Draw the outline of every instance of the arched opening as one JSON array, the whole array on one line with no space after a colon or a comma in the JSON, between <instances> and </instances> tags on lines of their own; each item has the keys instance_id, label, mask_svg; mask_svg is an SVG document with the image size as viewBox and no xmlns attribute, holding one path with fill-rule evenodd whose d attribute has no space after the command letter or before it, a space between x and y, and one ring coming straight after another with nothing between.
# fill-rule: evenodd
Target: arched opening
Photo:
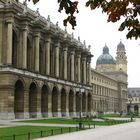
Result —
<instances>
[{"instance_id":1,"label":"arched opening","mask_svg":"<svg viewBox=\"0 0 140 140\"><path fill-rule=\"evenodd\" d=\"M74 110L74 92L71 90L70 89L69 96L69 115L72 116L73 116Z\"/></svg>"},{"instance_id":2,"label":"arched opening","mask_svg":"<svg viewBox=\"0 0 140 140\"><path fill-rule=\"evenodd\" d=\"M52 115L53 117L57 117L58 113L58 91L56 87L54 87L52 91Z\"/></svg>"},{"instance_id":3,"label":"arched opening","mask_svg":"<svg viewBox=\"0 0 140 140\"><path fill-rule=\"evenodd\" d=\"M86 93L82 93L82 110L84 117L86 114L86 102L87 98L86 97Z\"/></svg>"},{"instance_id":4,"label":"arched opening","mask_svg":"<svg viewBox=\"0 0 140 140\"><path fill-rule=\"evenodd\" d=\"M35 83L31 83L29 90L29 112L30 118L34 118L37 117L37 88Z\"/></svg>"},{"instance_id":5,"label":"arched opening","mask_svg":"<svg viewBox=\"0 0 140 140\"><path fill-rule=\"evenodd\" d=\"M91 102L92 98L90 93L88 93L88 104L87 102L88 114L92 113L91 112Z\"/></svg>"},{"instance_id":6,"label":"arched opening","mask_svg":"<svg viewBox=\"0 0 140 140\"><path fill-rule=\"evenodd\" d=\"M134 113L137 117L139 114L138 109L138 105L135 105L134 108Z\"/></svg>"},{"instance_id":7,"label":"arched opening","mask_svg":"<svg viewBox=\"0 0 140 140\"><path fill-rule=\"evenodd\" d=\"M15 85L14 100L14 108L15 118L24 118L24 88L23 83L19 80L18 80Z\"/></svg>"},{"instance_id":8,"label":"arched opening","mask_svg":"<svg viewBox=\"0 0 140 140\"><path fill-rule=\"evenodd\" d=\"M78 116L79 116L82 110L81 109L81 104L82 106L81 102L81 98L79 92L76 92L76 112Z\"/></svg>"},{"instance_id":9,"label":"arched opening","mask_svg":"<svg viewBox=\"0 0 140 140\"><path fill-rule=\"evenodd\" d=\"M18 63L18 54L17 41L17 36L14 30L13 32L12 35L13 33L12 38L12 63L13 67L17 67Z\"/></svg>"},{"instance_id":10,"label":"arched opening","mask_svg":"<svg viewBox=\"0 0 140 140\"><path fill-rule=\"evenodd\" d=\"M47 117L48 113L48 89L46 85L43 85L41 92L41 109L42 117Z\"/></svg>"},{"instance_id":11,"label":"arched opening","mask_svg":"<svg viewBox=\"0 0 140 140\"><path fill-rule=\"evenodd\" d=\"M65 116L66 116L66 92L64 88L61 90L61 111L62 117Z\"/></svg>"}]
</instances>

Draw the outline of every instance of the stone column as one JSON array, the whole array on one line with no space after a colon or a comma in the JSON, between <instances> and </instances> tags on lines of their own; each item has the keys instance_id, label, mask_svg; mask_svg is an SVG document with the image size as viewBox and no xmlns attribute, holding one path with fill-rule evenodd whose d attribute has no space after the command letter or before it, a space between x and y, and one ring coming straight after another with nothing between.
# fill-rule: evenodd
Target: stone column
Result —
<instances>
[{"instance_id":1,"label":"stone column","mask_svg":"<svg viewBox=\"0 0 140 140\"><path fill-rule=\"evenodd\" d=\"M22 38L23 36L22 40L23 38L22 45L23 43L22 50L22 68L25 69L27 68L27 28L24 28L22 32Z\"/></svg>"},{"instance_id":2,"label":"stone column","mask_svg":"<svg viewBox=\"0 0 140 140\"><path fill-rule=\"evenodd\" d=\"M75 52L73 50L71 53L71 81L74 81L74 56Z\"/></svg>"},{"instance_id":3,"label":"stone column","mask_svg":"<svg viewBox=\"0 0 140 140\"><path fill-rule=\"evenodd\" d=\"M78 61L77 68L77 79L80 84L81 80L81 55L79 53L77 56L77 63Z\"/></svg>"},{"instance_id":4,"label":"stone column","mask_svg":"<svg viewBox=\"0 0 140 140\"><path fill-rule=\"evenodd\" d=\"M66 117L69 117L69 94L66 94Z\"/></svg>"},{"instance_id":5,"label":"stone column","mask_svg":"<svg viewBox=\"0 0 140 140\"><path fill-rule=\"evenodd\" d=\"M48 96L48 117L52 117L52 94L49 93Z\"/></svg>"},{"instance_id":6,"label":"stone column","mask_svg":"<svg viewBox=\"0 0 140 140\"><path fill-rule=\"evenodd\" d=\"M91 84L91 61L88 61L88 82L90 86Z\"/></svg>"},{"instance_id":7,"label":"stone column","mask_svg":"<svg viewBox=\"0 0 140 140\"><path fill-rule=\"evenodd\" d=\"M86 84L86 57L84 57L83 60L83 83Z\"/></svg>"},{"instance_id":8,"label":"stone column","mask_svg":"<svg viewBox=\"0 0 140 140\"><path fill-rule=\"evenodd\" d=\"M35 42L34 46L35 44L35 72L39 72L39 45L40 37L40 33L36 33L35 36L34 44Z\"/></svg>"},{"instance_id":9,"label":"stone column","mask_svg":"<svg viewBox=\"0 0 140 140\"><path fill-rule=\"evenodd\" d=\"M85 112L83 112L84 114L84 116L86 116L91 112L88 112L88 94L89 93L85 92L85 99L86 97L85 102Z\"/></svg>"},{"instance_id":10,"label":"stone column","mask_svg":"<svg viewBox=\"0 0 140 140\"><path fill-rule=\"evenodd\" d=\"M7 119L5 120L11 119L15 119L14 108L14 88L8 87L10 86L4 86L6 87L1 87L0 90L0 95L1 93L0 100L1 100L0 105L0 119Z\"/></svg>"},{"instance_id":11,"label":"stone column","mask_svg":"<svg viewBox=\"0 0 140 140\"><path fill-rule=\"evenodd\" d=\"M57 117L61 117L62 116L61 111L61 95L59 91L58 96L58 105L57 112L58 110L57 115Z\"/></svg>"},{"instance_id":12,"label":"stone column","mask_svg":"<svg viewBox=\"0 0 140 140\"><path fill-rule=\"evenodd\" d=\"M6 47L7 51L7 60L6 61L7 65L12 65L12 32L13 28L12 21L10 20L5 21L7 22L7 49Z\"/></svg>"},{"instance_id":13,"label":"stone column","mask_svg":"<svg viewBox=\"0 0 140 140\"><path fill-rule=\"evenodd\" d=\"M64 79L68 80L67 79L67 54L68 48L66 47L63 49L64 53Z\"/></svg>"},{"instance_id":14,"label":"stone column","mask_svg":"<svg viewBox=\"0 0 140 140\"><path fill-rule=\"evenodd\" d=\"M25 89L24 92L24 116L25 120L27 118L29 118L29 89Z\"/></svg>"},{"instance_id":15,"label":"stone column","mask_svg":"<svg viewBox=\"0 0 140 140\"><path fill-rule=\"evenodd\" d=\"M56 50L55 53L55 76L58 77L59 77L59 51L60 43L58 42L55 47L56 47L55 50Z\"/></svg>"},{"instance_id":16,"label":"stone column","mask_svg":"<svg viewBox=\"0 0 140 140\"><path fill-rule=\"evenodd\" d=\"M37 118L41 118L42 114L41 116L41 89L38 89L37 98Z\"/></svg>"},{"instance_id":17,"label":"stone column","mask_svg":"<svg viewBox=\"0 0 140 140\"><path fill-rule=\"evenodd\" d=\"M78 115L76 113L76 93L74 93L73 106L73 116L74 116Z\"/></svg>"},{"instance_id":18,"label":"stone column","mask_svg":"<svg viewBox=\"0 0 140 140\"><path fill-rule=\"evenodd\" d=\"M45 55L46 59L46 75L50 75L50 52L51 42L51 38L48 38L45 43L46 53L46 57Z\"/></svg>"}]
</instances>

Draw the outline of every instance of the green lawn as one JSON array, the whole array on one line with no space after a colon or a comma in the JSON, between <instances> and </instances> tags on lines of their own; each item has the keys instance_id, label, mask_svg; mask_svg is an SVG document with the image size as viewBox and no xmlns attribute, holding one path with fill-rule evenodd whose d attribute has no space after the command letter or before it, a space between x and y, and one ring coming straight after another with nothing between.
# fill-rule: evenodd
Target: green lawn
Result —
<instances>
[{"instance_id":1,"label":"green lawn","mask_svg":"<svg viewBox=\"0 0 140 140\"><path fill-rule=\"evenodd\" d=\"M14 140L14 133L15 135L15 140L28 140L30 136L30 139L34 138L38 138L42 136L42 137L47 136L49 136L53 134L54 135L64 133L75 131L77 131L76 127L71 128L65 127L61 128L63 127L54 127L38 126L19 126L15 127L10 127L0 128L0 140ZM8 136L9 137L4 137L4 136Z\"/></svg>"},{"instance_id":2,"label":"green lawn","mask_svg":"<svg viewBox=\"0 0 140 140\"><path fill-rule=\"evenodd\" d=\"M53 118L49 119L44 119L34 120L30 120L20 121L22 122L37 123L43 123L58 124L79 124L79 120L74 119L70 119L58 118ZM83 119L82 122L84 125L90 125L88 124L92 125L96 124L94 125L102 125L102 126L106 125L110 125L113 124L111 125L122 123L126 123L126 121L120 120L112 120L100 121L96 121L89 119Z\"/></svg>"}]
</instances>

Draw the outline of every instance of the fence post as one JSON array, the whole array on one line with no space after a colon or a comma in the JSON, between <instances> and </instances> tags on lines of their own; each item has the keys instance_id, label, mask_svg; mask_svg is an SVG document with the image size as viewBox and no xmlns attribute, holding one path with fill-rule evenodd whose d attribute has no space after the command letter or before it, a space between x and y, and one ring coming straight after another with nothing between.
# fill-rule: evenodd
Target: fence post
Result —
<instances>
[{"instance_id":1,"label":"fence post","mask_svg":"<svg viewBox=\"0 0 140 140\"><path fill-rule=\"evenodd\" d=\"M78 125L76 128L77 132L78 130Z\"/></svg>"},{"instance_id":2,"label":"fence post","mask_svg":"<svg viewBox=\"0 0 140 140\"><path fill-rule=\"evenodd\" d=\"M31 138L30 131L28 134L28 140L32 139Z\"/></svg>"},{"instance_id":3,"label":"fence post","mask_svg":"<svg viewBox=\"0 0 140 140\"><path fill-rule=\"evenodd\" d=\"M43 131L41 131L41 137L43 137Z\"/></svg>"},{"instance_id":4,"label":"fence post","mask_svg":"<svg viewBox=\"0 0 140 140\"><path fill-rule=\"evenodd\" d=\"M51 131L51 135L53 135L53 128Z\"/></svg>"},{"instance_id":5,"label":"fence post","mask_svg":"<svg viewBox=\"0 0 140 140\"><path fill-rule=\"evenodd\" d=\"M71 127L69 127L69 132L71 132Z\"/></svg>"},{"instance_id":6,"label":"fence post","mask_svg":"<svg viewBox=\"0 0 140 140\"><path fill-rule=\"evenodd\" d=\"M94 124L94 129L95 127L95 122Z\"/></svg>"},{"instance_id":7,"label":"fence post","mask_svg":"<svg viewBox=\"0 0 140 140\"><path fill-rule=\"evenodd\" d=\"M13 140L16 140L16 136L17 135L13 134Z\"/></svg>"},{"instance_id":8,"label":"fence post","mask_svg":"<svg viewBox=\"0 0 140 140\"><path fill-rule=\"evenodd\" d=\"M89 130L90 128L90 123L89 125Z\"/></svg>"}]
</instances>

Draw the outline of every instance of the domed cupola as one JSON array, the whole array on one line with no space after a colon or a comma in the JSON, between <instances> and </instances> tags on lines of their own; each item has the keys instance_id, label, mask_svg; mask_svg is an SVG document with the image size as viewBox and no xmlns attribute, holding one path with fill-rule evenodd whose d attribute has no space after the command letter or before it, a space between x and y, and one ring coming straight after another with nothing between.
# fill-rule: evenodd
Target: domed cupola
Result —
<instances>
[{"instance_id":1,"label":"domed cupola","mask_svg":"<svg viewBox=\"0 0 140 140\"><path fill-rule=\"evenodd\" d=\"M117 50L125 50L125 47L123 43L122 42L121 40L120 42L117 46Z\"/></svg>"},{"instance_id":2,"label":"domed cupola","mask_svg":"<svg viewBox=\"0 0 140 140\"><path fill-rule=\"evenodd\" d=\"M111 64L115 65L116 63L114 59L109 53L109 49L105 44L105 47L103 49L103 54L99 56L97 60L96 65L109 64Z\"/></svg>"},{"instance_id":3,"label":"domed cupola","mask_svg":"<svg viewBox=\"0 0 140 140\"><path fill-rule=\"evenodd\" d=\"M105 44L105 47L103 49L103 54L109 54L109 49Z\"/></svg>"}]
</instances>

